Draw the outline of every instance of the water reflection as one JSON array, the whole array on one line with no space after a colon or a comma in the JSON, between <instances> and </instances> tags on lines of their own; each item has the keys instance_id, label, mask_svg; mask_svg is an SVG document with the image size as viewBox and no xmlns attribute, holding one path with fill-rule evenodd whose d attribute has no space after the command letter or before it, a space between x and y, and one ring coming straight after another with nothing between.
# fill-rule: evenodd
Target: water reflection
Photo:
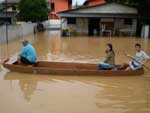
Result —
<instances>
[{"instance_id":1,"label":"water reflection","mask_svg":"<svg viewBox=\"0 0 150 113\"><path fill-rule=\"evenodd\" d=\"M32 100L31 99L31 97L36 89L37 85L37 81L31 80L19 80L19 84L21 89L24 94L24 98L28 101Z\"/></svg>"},{"instance_id":2,"label":"water reflection","mask_svg":"<svg viewBox=\"0 0 150 113\"><path fill-rule=\"evenodd\" d=\"M36 89L37 85L37 81L33 79L30 79L30 77L27 77L22 79L22 77L16 76L12 76L9 74L8 73L5 77L5 80L9 80L13 81L14 80L18 80L19 81L19 85L22 92L23 92L24 98L28 101L30 101L32 95Z\"/></svg>"},{"instance_id":3,"label":"water reflection","mask_svg":"<svg viewBox=\"0 0 150 113\"><path fill-rule=\"evenodd\" d=\"M61 47L62 49L61 43L62 45L61 41L61 37L60 37L56 35L56 37L51 40L50 41L49 43L52 43L51 47L52 45L51 49L52 47L51 54L55 55L59 55L61 52ZM51 42L51 41L52 41L53 42Z\"/></svg>"},{"instance_id":4,"label":"water reflection","mask_svg":"<svg viewBox=\"0 0 150 113\"><path fill-rule=\"evenodd\" d=\"M116 113L127 113L134 112L132 113L138 112L136 113L145 112L150 112L150 99L149 101L150 96L149 91L150 93L150 88L148 87L150 84L149 79L148 82L144 82L146 81L144 80L148 78L134 77L99 77L67 76L59 76L37 75L30 75L30 76L25 74L21 75L15 73L13 74L8 74L5 76L5 80L19 81L18 85L19 85L20 88L24 95L24 99L33 104L34 101L39 101L41 105L45 102L47 103L45 107L45 109L53 109L55 112L60 113L60 112L61 111L56 108L61 108L60 106L64 103L63 107L67 109L64 111L78 111L78 113L82 111L84 111L84 113L89 113L95 110L95 113L103 112L106 113L112 113L112 111ZM49 105L53 105L54 103L55 107L54 106L49 108ZM71 106L69 110L67 106ZM42 99L44 99L44 101L41 100ZM12 87L16 87L16 84L15 86ZM49 101L46 100L48 99Z\"/></svg>"},{"instance_id":5,"label":"water reflection","mask_svg":"<svg viewBox=\"0 0 150 113\"><path fill-rule=\"evenodd\" d=\"M137 82L133 80L131 81L134 83L128 82L130 83L124 82L121 83L124 84L124 86L117 86L119 87L117 88L107 88L103 93L103 95L97 95L97 96L100 100L104 100L102 102L98 102L97 105L97 106L102 108L104 109L109 107L110 105L112 110L118 108L125 110L128 110L125 112L130 112L132 111L133 113L138 112L140 113L145 112L150 112L150 109L149 110L148 105L150 108L149 100L149 95L144 95L146 94L142 92L145 92L145 84L142 84L141 81L137 85ZM135 80L139 81L138 79L135 78ZM149 91L148 89L147 92ZM139 79L141 79L140 77ZM120 83L118 84L119 85ZM144 97L146 98L143 98ZM135 109L136 108L138 109Z\"/></svg>"}]
</instances>

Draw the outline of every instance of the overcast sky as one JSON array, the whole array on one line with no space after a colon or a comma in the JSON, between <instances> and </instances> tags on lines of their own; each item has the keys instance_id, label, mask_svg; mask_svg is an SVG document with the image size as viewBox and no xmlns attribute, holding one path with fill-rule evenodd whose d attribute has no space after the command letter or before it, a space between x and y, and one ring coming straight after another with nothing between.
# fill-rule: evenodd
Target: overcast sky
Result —
<instances>
[{"instance_id":1,"label":"overcast sky","mask_svg":"<svg viewBox=\"0 0 150 113\"><path fill-rule=\"evenodd\" d=\"M87 0L73 0L73 5L77 4L76 3L77 1L79 5L81 5Z\"/></svg>"},{"instance_id":2,"label":"overcast sky","mask_svg":"<svg viewBox=\"0 0 150 113\"><path fill-rule=\"evenodd\" d=\"M77 4L76 3L77 1L79 5L81 5L87 0L73 0L73 5ZM0 1L4 1L5 0L0 0Z\"/></svg>"}]
</instances>

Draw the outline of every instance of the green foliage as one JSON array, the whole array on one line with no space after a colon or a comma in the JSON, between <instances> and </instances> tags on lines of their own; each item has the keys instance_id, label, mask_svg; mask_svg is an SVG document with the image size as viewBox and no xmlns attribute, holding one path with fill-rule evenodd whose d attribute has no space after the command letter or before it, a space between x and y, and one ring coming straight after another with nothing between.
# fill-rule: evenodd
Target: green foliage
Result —
<instances>
[{"instance_id":1,"label":"green foliage","mask_svg":"<svg viewBox=\"0 0 150 113\"><path fill-rule=\"evenodd\" d=\"M48 5L46 1L47 0L20 0L19 5L18 3L18 8L20 12L19 13L19 18L24 21L40 22L48 19L49 13Z\"/></svg>"}]
</instances>

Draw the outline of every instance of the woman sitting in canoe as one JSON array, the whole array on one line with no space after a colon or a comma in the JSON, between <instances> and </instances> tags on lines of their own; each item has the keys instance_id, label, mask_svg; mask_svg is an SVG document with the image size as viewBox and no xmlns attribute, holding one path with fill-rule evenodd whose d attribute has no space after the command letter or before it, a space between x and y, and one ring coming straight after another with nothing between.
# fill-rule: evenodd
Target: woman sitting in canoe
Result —
<instances>
[{"instance_id":1,"label":"woman sitting in canoe","mask_svg":"<svg viewBox=\"0 0 150 113\"><path fill-rule=\"evenodd\" d=\"M97 65L97 68L100 70L110 70L114 68L115 66L115 52L114 52L112 44L111 45L110 43L106 45L106 52L105 50L106 56L104 62Z\"/></svg>"},{"instance_id":2,"label":"woman sitting in canoe","mask_svg":"<svg viewBox=\"0 0 150 113\"><path fill-rule=\"evenodd\" d=\"M19 56L18 63L21 64L25 64L30 65L35 64L37 59L36 52L32 45L30 44L29 43L27 40L25 40L22 42L23 46L22 50L19 52Z\"/></svg>"}]
</instances>

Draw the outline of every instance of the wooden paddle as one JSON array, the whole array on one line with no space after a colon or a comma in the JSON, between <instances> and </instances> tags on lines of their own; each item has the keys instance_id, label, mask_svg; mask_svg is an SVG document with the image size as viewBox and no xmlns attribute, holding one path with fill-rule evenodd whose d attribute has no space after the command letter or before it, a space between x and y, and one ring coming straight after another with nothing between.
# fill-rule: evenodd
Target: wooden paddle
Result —
<instances>
[{"instance_id":1,"label":"wooden paddle","mask_svg":"<svg viewBox=\"0 0 150 113\"><path fill-rule=\"evenodd\" d=\"M6 59L2 61L1 60L0 64L3 64L9 61L9 59Z\"/></svg>"},{"instance_id":2,"label":"wooden paddle","mask_svg":"<svg viewBox=\"0 0 150 113\"><path fill-rule=\"evenodd\" d=\"M1 70L2 68L3 70L3 66L2 65L8 61L10 60L8 59L4 59L6 60L2 60L0 63L0 72Z\"/></svg>"},{"instance_id":3,"label":"wooden paddle","mask_svg":"<svg viewBox=\"0 0 150 113\"><path fill-rule=\"evenodd\" d=\"M136 60L136 58L126 53L125 52L125 56L126 56L131 59L135 61L147 69L150 70L150 68L144 64L143 64L140 62Z\"/></svg>"}]
</instances>

